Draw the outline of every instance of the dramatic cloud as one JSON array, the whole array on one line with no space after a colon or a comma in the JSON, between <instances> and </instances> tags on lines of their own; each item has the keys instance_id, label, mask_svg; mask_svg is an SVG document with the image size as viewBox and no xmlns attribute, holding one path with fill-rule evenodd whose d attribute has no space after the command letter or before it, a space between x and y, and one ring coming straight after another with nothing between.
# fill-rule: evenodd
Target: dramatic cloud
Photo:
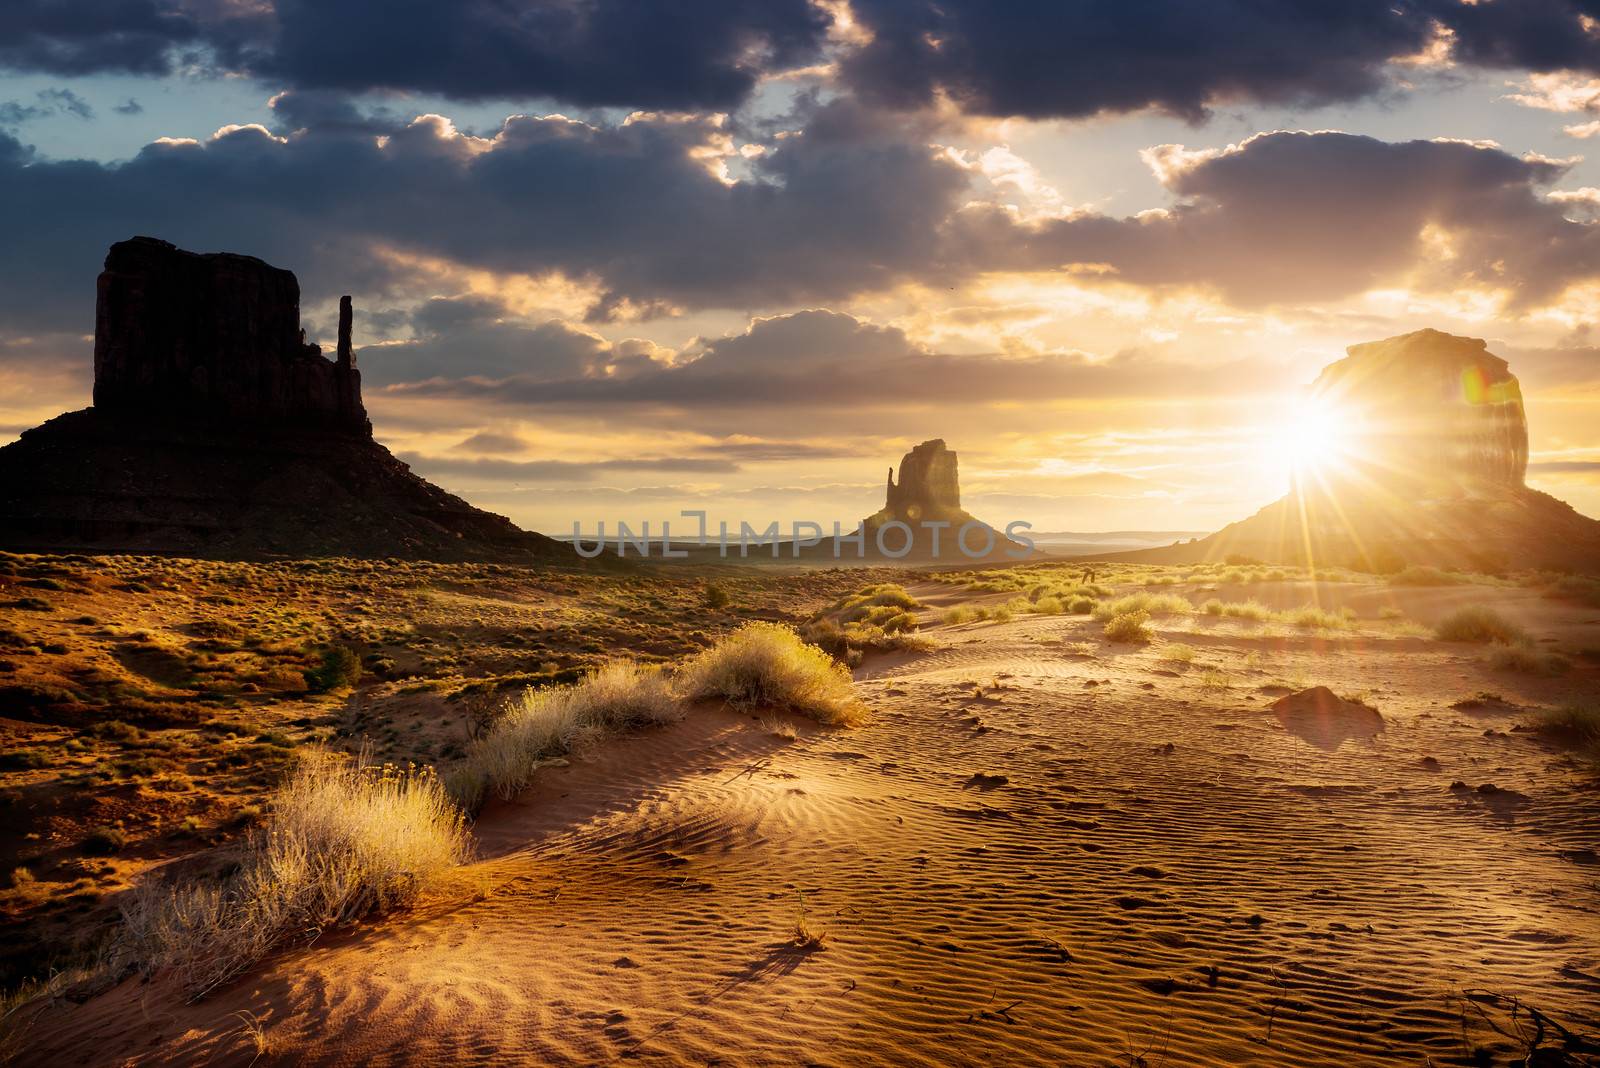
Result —
<instances>
[{"instance_id":1,"label":"dramatic cloud","mask_svg":"<svg viewBox=\"0 0 1600 1068\"><path fill-rule=\"evenodd\" d=\"M370 387L439 377L454 378L474 376L491 380L525 374L539 379L577 377L601 371L613 356L614 348L598 335L557 320L529 326L499 318L504 312L497 303L483 298L434 298L421 305L412 315L415 339L363 348L360 354L365 381Z\"/></svg>"},{"instance_id":2,"label":"dramatic cloud","mask_svg":"<svg viewBox=\"0 0 1600 1068\"><path fill-rule=\"evenodd\" d=\"M383 135L317 128L285 139L256 126L226 128L209 140L155 143L124 164L35 160L17 142L0 137L0 225L11 245L0 271L0 314L24 322L83 312L85 291L108 244L136 233L155 233L188 248L245 250L297 271L310 292L379 291L403 273L373 249L402 249L494 271L536 273L556 271L597 281L603 292L598 315L626 302L749 308L825 300L938 274L939 229L968 186L966 171L928 143L894 139L876 117L842 103L817 109L804 127L749 164L749 177L736 181L721 172L732 145L717 119L637 116L622 125L599 127L559 118L513 117L491 142L462 135L434 115Z\"/></svg>"},{"instance_id":3,"label":"dramatic cloud","mask_svg":"<svg viewBox=\"0 0 1600 1068\"><path fill-rule=\"evenodd\" d=\"M627 0L552 0L529 4L507 4L498 0L461 0L443 5L429 0L356 0L334 4L318 0L276 0L276 31L269 53L257 63L257 73L295 86L357 90L396 89L439 93L459 98L549 97L580 104L725 109L741 103L763 72L811 62L827 36L828 17L806 0L698 0L689 4L642 4Z\"/></svg>"},{"instance_id":4,"label":"dramatic cloud","mask_svg":"<svg viewBox=\"0 0 1600 1068\"><path fill-rule=\"evenodd\" d=\"M943 93L976 114L1067 118L1153 108L1194 120L1225 103L1318 104L1369 97L1392 86L1391 65L1427 60L1498 69L1600 72L1600 44L1590 0L1323 0L1269 5L1241 0L1137 0L1127 3L987 3L982 0L853 0L847 33L832 18L845 5L798 0L706 0L677 4L645 4L627 0L456 0L259 0L250 4L216 0L12 0L0 9L0 69L78 75L104 72L162 76L178 68L248 75L279 88L420 92L460 99L552 99L578 105L730 110L746 101L763 77L829 59L838 61L846 84L876 100L915 109Z\"/></svg>"},{"instance_id":5,"label":"dramatic cloud","mask_svg":"<svg viewBox=\"0 0 1600 1068\"><path fill-rule=\"evenodd\" d=\"M0 69L76 75L106 72L164 76L186 62L221 72L245 73L280 86L360 91L385 90L436 93L460 99L552 98L583 105L618 105L676 109L727 109L741 104L764 74L814 61L826 39L830 18L807 0L700 0L687 4L641 4L626 0L544 0L528 4L495 0L340 0L284 0L247 4L208 0L10 0L0 8Z\"/></svg>"},{"instance_id":6,"label":"dramatic cloud","mask_svg":"<svg viewBox=\"0 0 1600 1068\"><path fill-rule=\"evenodd\" d=\"M1150 108L1198 121L1215 105L1238 102L1315 105L1367 97L1392 84L1386 66L1442 44L1455 62L1490 68L1600 70L1600 39L1589 28L1593 5L1580 0L1506 0L1472 5L1456 0L1337 0L1313 3L1267 4L1230 0L1199 4L1183 0L1139 0L1111 5L1080 3L998 5L976 0L856 0L851 7L873 40L843 61L847 81L872 98L900 106L923 106L941 91L972 112L995 116L1077 117Z\"/></svg>"},{"instance_id":7,"label":"dramatic cloud","mask_svg":"<svg viewBox=\"0 0 1600 1068\"><path fill-rule=\"evenodd\" d=\"M1022 227L1008 214L987 208L969 211L964 221L970 261L1040 270L1071 263L1102 265L1121 280L1144 285L1213 285L1238 306L1333 299L1377 286L1406 283L1423 290L1475 285L1508 292L1523 307L1557 296L1568 284L1600 275L1600 226L1567 218L1565 203L1544 197L1543 190L1566 172L1567 163L1535 157L1518 158L1495 146L1449 141L1388 142L1341 132L1262 134L1223 151L1190 152L1173 145L1151 150L1146 157L1178 200L1174 208L1120 220L1088 214Z\"/></svg>"},{"instance_id":8,"label":"dramatic cloud","mask_svg":"<svg viewBox=\"0 0 1600 1068\"><path fill-rule=\"evenodd\" d=\"M808 109L801 127L772 134L748 160L717 119L638 115L619 125L597 126L558 117L512 117L492 139L469 137L435 115L376 134L341 121L281 136L258 126L228 127L209 140L153 143L125 164L43 160L0 134L0 230L8 235L8 255L0 265L0 313L14 329L61 329L83 320L104 248L135 233L156 234L189 248L247 251L296 271L313 300L351 291L375 296L418 282L418 258L504 275L561 276L592 286L591 319L709 308L753 310L835 303L908 283L944 287L993 271L1051 272L1137 285L1210 287L1240 307L1336 298L1384 284L1446 291L1464 284L1502 292L1531 307L1600 272L1600 228L1546 193L1568 164L1463 142L1389 142L1339 133L1263 134L1223 150L1153 149L1148 156L1176 203L1128 218L1080 212L1032 220L975 197L973 170L928 139L938 131L890 124L846 100ZM474 359L489 378L512 372L524 357L493 318L476 321L470 355L431 348L424 320L410 350L395 352L391 382L414 378L416 368ZM603 359L649 370L650 351L601 353L593 337L562 327L543 340L541 358L571 369Z\"/></svg>"},{"instance_id":9,"label":"dramatic cloud","mask_svg":"<svg viewBox=\"0 0 1600 1068\"><path fill-rule=\"evenodd\" d=\"M966 405L1039 401L1043 398L1194 396L1207 392L1182 365L1136 350L1099 362L1079 353L1053 353L1024 359L993 354L955 355L930 352L897 329L868 323L838 312L811 310L757 320L743 333L699 341L670 364L629 376L564 376L542 356L546 338L563 323L513 328L524 341L528 355L524 370L498 379L437 376L390 388L386 395L398 398L449 398L514 408L559 408L568 413L634 407L663 410L753 410L803 406L849 409L941 406L958 397ZM1215 368L1207 380L1213 390L1236 390L1239 382L1287 384L1284 371L1255 360ZM362 368L378 368L387 346L360 352Z\"/></svg>"},{"instance_id":10,"label":"dramatic cloud","mask_svg":"<svg viewBox=\"0 0 1600 1068\"><path fill-rule=\"evenodd\" d=\"M75 0L71 4L53 0L9 0L0 7L0 68L68 76L104 73L163 75L173 70L175 49L198 44L206 32L202 21L175 3L158 0Z\"/></svg>"}]
</instances>

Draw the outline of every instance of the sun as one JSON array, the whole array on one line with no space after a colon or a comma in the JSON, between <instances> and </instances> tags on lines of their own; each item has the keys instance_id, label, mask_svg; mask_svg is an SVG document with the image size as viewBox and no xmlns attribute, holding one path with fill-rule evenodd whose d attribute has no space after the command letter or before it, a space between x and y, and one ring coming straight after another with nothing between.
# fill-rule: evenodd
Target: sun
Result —
<instances>
[{"instance_id":1,"label":"sun","mask_svg":"<svg viewBox=\"0 0 1600 1068\"><path fill-rule=\"evenodd\" d=\"M1341 466L1346 462L1350 443L1346 431L1346 422L1332 405L1323 400L1313 398L1302 401L1296 405L1279 430L1277 445L1294 478L1325 473Z\"/></svg>"}]
</instances>

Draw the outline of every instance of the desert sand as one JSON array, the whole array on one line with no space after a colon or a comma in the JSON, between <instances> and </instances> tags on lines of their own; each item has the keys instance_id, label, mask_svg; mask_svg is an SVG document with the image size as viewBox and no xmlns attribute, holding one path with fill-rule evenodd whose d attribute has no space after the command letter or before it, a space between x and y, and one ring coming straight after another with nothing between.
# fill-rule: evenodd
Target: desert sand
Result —
<instances>
[{"instance_id":1,"label":"desert sand","mask_svg":"<svg viewBox=\"0 0 1600 1068\"><path fill-rule=\"evenodd\" d=\"M932 651L869 656L854 673L873 720L848 731L700 706L680 725L617 739L555 768L513 802L492 802L475 824L479 860L416 911L317 938L195 1005L166 985L132 978L81 1005L58 999L34 1018L21 1064L905 1064L1362 1065L1471 1063L1474 1048L1501 1064L1515 1052L1511 997L1578 1032L1594 1032L1600 995L1600 800L1592 776L1566 752L1518 729L1532 710L1594 696L1598 674L1588 659L1559 677L1495 672L1476 648L1403 633L1373 617L1388 606L1425 625L1460 602L1490 603L1566 648L1595 639L1600 613L1513 587L1390 588L1370 581L1320 587L1321 596L1357 609L1357 626L1337 634L1199 615L1158 618L1150 645L1115 645L1085 616L1019 616L1007 622L940 623L941 608L1004 600L940 582L912 583ZM1272 710L1282 694L1321 683L1377 712L1306 719ZM1251 597L1303 604L1304 583L1253 586ZM821 945L795 944L800 915ZM1179 642L1194 653L1186 663L1165 653Z\"/></svg>"}]
</instances>

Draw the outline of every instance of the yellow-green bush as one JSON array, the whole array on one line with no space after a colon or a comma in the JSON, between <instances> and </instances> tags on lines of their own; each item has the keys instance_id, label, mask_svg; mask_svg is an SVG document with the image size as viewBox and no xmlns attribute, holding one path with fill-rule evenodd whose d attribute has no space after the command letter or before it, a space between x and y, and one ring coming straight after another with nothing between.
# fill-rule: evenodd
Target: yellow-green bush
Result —
<instances>
[{"instance_id":1,"label":"yellow-green bush","mask_svg":"<svg viewBox=\"0 0 1600 1068\"><path fill-rule=\"evenodd\" d=\"M822 650L803 642L793 630L775 623L750 623L690 660L679 672L679 690L687 699L722 699L739 708L789 709L830 725L851 725L864 720L865 710L856 695L848 671Z\"/></svg>"},{"instance_id":2,"label":"yellow-green bush","mask_svg":"<svg viewBox=\"0 0 1600 1068\"><path fill-rule=\"evenodd\" d=\"M1146 643L1152 639L1153 633L1148 625L1149 613L1140 608L1113 616L1106 624L1104 630L1105 637L1114 642L1131 643Z\"/></svg>"}]
</instances>

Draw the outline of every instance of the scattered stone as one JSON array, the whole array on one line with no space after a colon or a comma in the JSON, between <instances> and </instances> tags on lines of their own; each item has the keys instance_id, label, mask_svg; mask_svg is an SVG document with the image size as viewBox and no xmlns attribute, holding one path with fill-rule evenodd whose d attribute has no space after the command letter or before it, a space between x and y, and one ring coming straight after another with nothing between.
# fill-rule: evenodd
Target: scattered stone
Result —
<instances>
[{"instance_id":1,"label":"scattered stone","mask_svg":"<svg viewBox=\"0 0 1600 1068\"><path fill-rule=\"evenodd\" d=\"M985 791L996 789L1009 784L1009 777L1003 774L992 774L980 772L973 774L965 783L963 788L975 788Z\"/></svg>"}]
</instances>

